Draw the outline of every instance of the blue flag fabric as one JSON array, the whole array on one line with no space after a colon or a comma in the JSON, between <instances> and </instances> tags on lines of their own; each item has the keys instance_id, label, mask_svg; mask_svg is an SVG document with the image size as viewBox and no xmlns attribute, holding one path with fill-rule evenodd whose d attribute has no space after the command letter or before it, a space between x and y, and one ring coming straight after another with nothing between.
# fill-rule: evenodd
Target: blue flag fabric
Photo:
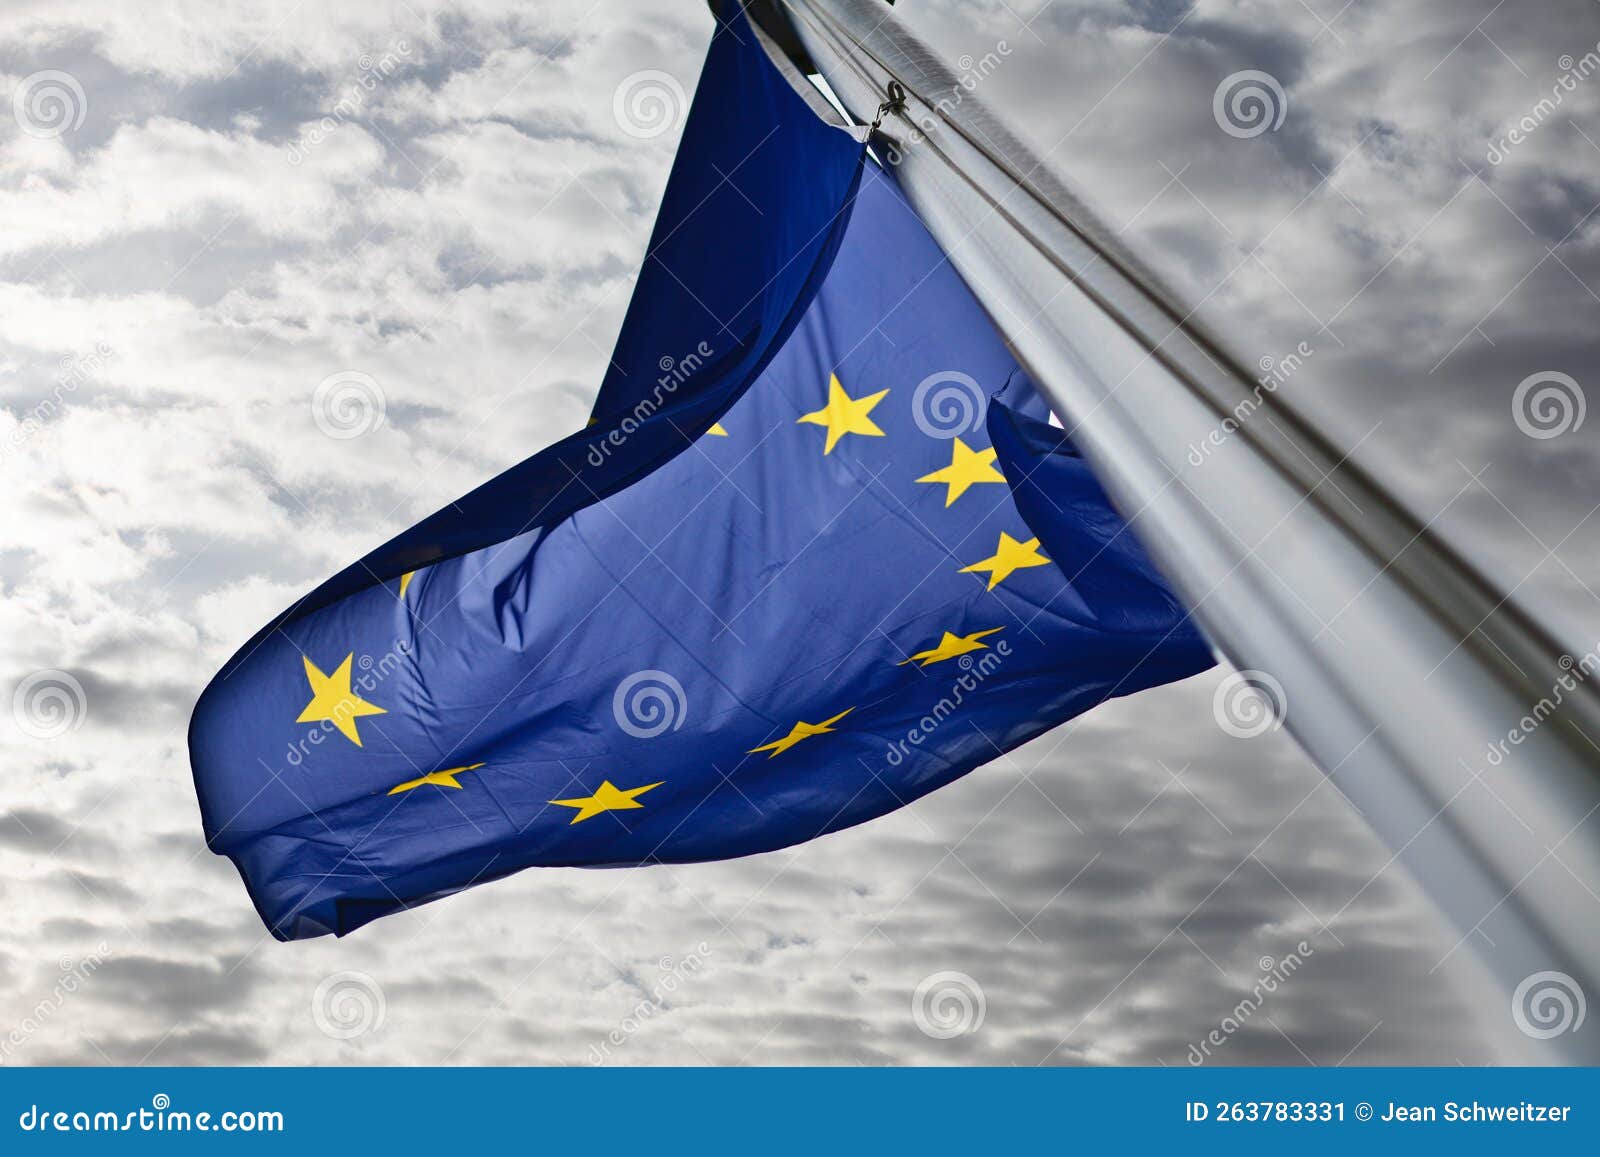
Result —
<instances>
[{"instance_id":1,"label":"blue flag fabric","mask_svg":"<svg viewBox=\"0 0 1600 1157\"><path fill-rule=\"evenodd\" d=\"M1105 699L1204 670L1211 654L1070 445L1054 427L998 334L889 178L863 159L860 141L818 119L742 25L715 39L641 281L590 431L522 463L459 511L408 532L318 595L265 629L206 689L191 726L191 753L210 847L234 860L267 927L281 939L347 932L379 916L532 866L620 866L719 859L784 847L890 812ZM756 259L716 244L741 210ZM656 277L651 264L688 230L707 248L676 248ZM754 87L765 116L733 124ZM725 217L710 234L701 218L713 198Z\"/></svg>"},{"instance_id":2,"label":"blue flag fabric","mask_svg":"<svg viewBox=\"0 0 1600 1157\"><path fill-rule=\"evenodd\" d=\"M740 6L729 3L711 44L634 294L590 425L446 506L323 583L250 639L224 673L277 628L377 583L547 525L647 474L698 436L744 391L787 339L828 268L848 217L865 150L857 136L817 117L818 94L804 95L769 60Z\"/></svg>"}]
</instances>

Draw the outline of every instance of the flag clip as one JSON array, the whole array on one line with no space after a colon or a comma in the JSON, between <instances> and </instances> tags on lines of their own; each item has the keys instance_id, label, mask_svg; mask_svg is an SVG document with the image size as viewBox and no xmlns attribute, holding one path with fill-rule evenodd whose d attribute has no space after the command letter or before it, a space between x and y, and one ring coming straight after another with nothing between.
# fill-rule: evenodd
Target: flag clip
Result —
<instances>
[{"instance_id":1,"label":"flag clip","mask_svg":"<svg viewBox=\"0 0 1600 1157\"><path fill-rule=\"evenodd\" d=\"M889 113L902 114L906 106L906 95L904 89L898 81L890 79L886 91L888 99L881 103L877 110L875 118L871 125L870 132L876 134L885 116Z\"/></svg>"}]
</instances>

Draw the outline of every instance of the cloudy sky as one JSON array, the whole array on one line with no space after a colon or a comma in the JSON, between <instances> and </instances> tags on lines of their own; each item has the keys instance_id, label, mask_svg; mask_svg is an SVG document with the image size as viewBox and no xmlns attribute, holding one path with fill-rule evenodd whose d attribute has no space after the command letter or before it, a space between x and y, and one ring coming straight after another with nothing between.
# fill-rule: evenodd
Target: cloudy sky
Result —
<instances>
[{"instance_id":1,"label":"cloudy sky","mask_svg":"<svg viewBox=\"0 0 1600 1157\"><path fill-rule=\"evenodd\" d=\"M1235 739L1211 715L1218 672L1106 706L893 816L798 848L735 863L631 872L532 871L372 925L347 939L278 944L265 935L230 865L205 851L183 743L188 710L213 671L261 622L327 575L450 499L582 424L615 337L674 151L681 101L653 136L616 110L619 87L649 69L691 94L712 22L698 2L184 0L139 10L112 0L9 0L0 24L0 327L0 467L8 502L0 569L0 902L0 1061L7 1063L917 1063L1182 1065L1264 975L1295 954L1298 967L1207 1063L1479 1063L1523 1057L1508 1009L1356 813L1282 732ZM997 58L982 93L1252 363L1308 343L1316 353L1281 395L1316 417L1581 653L1595 644L1600 525L1591 520L1600 433L1570 408L1555 437L1513 401L1530 374L1570 374L1575 407L1600 357L1600 75L1578 75L1600 35L1592 0L1205 0L901 0L899 16L951 60ZM1218 84L1243 69L1264 72L1282 89L1283 123L1258 135L1229 134L1212 111ZM320 383L353 378L382 392L384 423L357 438L330 438L312 403ZM67 716L49 716L49 690L63 686Z\"/></svg>"}]
</instances>

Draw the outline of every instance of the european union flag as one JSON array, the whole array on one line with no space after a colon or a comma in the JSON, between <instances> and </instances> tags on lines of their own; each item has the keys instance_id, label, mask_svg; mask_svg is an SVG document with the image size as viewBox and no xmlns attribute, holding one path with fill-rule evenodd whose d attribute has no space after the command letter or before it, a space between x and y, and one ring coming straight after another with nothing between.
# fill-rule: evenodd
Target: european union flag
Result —
<instances>
[{"instance_id":1,"label":"european union flag","mask_svg":"<svg viewBox=\"0 0 1600 1157\"><path fill-rule=\"evenodd\" d=\"M590 427L512 469L340 573L255 636L206 689L190 727L192 760L210 847L234 860L265 923L281 939L347 932L381 915L532 866L619 866L711 860L776 849L862 822L899 807L1110 697L1189 675L1211 664L1209 650L1041 403L1002 340L867 147L732 6L714 40L634 298Z\"/></svg>"}]
</instances>

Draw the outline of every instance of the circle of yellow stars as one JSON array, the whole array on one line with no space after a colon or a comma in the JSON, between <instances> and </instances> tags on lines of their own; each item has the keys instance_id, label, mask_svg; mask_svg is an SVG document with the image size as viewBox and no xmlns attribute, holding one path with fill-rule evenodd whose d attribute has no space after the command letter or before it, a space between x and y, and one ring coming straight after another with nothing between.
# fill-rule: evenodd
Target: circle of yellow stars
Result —
<instances>
[{"instance_id":1,"label":"circle of yellow stars","mask_svg":"<svg viewBox=\"0 0 1600 1157\"><path fill-rule=\"evenodd\" d=\"M352 687L352 651L328 675L307 656L302 657L311 698L296 720L300 723L328 722L359 748L363 745L357 719L386 713L386 709L362 698ZM825 406L800 416L796 422L825 428L824 456L830 455L845 436L884 437L886 433L870 416L891 389L852 398L835 374L830 374ZM951 440L951 464L914 480L919 484L945 485L944 507L950 507L974 486L1007 482L995 464L998 452L992 447L973 449L959 436ZM993 554L960 569L959 573L988 574L986 590L992 591L1016 571L1050 564L1036 537L1021 541L1002 531ZM552 805L574 810L569 827L610 812L643 809L639 797L664 785L665 780L621 789L605 778L591 795L547 801ZM995 627L960 635L944 630L938 642L900 662L926 667L989 648L983 640L1004 628ZM767 753L773 759L806 740L832 733L854 706L819 722L797 721L784 736L751 749L747 754ZM426 773L390 788L386 795L402 795L425 786L461 790L460 776L484 768L483 761ZM400 575L397 594L403 605L416 571ZM729 437L729 431L719 421L707 431L708 436Z\"/></svg>"}]
</instances>

